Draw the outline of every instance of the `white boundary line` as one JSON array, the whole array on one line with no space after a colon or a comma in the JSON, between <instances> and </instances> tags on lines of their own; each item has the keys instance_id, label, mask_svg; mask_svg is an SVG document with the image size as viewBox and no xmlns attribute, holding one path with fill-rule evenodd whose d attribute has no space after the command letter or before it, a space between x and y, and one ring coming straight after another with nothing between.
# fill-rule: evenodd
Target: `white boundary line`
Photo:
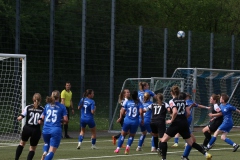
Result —
<instances>
[{"instance_id":1,"label":"white boundary line","mask_svg":"<svg viewBox=\"0 0 240 160\"><path fill-rule=\"evenodd\" d=\"M124 157L140 156L155 155L160 158L157 154L158 153L144 153L140 154L136 154L124 155L108 156L91 157L73 158L61 159L56 159L59 160L82 160L93 159L108 158ZM213 150L217 151L222 150L232 150L232 148L221 148L219 149L210 149ZM168 152L167 151L168 156L170 154L183 153L183 149L182 151ZM193 150L190 152L198 152L197 150Z\"/></svg>"}]
</instances>

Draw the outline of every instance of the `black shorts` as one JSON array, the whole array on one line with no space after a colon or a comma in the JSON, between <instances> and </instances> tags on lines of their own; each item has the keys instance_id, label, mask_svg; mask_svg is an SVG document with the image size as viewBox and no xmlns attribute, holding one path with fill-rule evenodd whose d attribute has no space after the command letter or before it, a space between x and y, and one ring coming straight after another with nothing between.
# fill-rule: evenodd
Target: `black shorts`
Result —
<instances>
[{"instance_id":1,"label":"black shorts","mask_svg":"<svg viewBox=\"0 0 240 160\"><path fill-rule=\"evenodd\" d=\"M179 120L175 122L174 122L167 128L166 133L168 136L173 137L178 133L184 138L182 139L186 139L190 138L190 134L188 125L187 118L186 120L184 119L180 120Z\"/></svg>"},{"instance_id":2,"label":"black shorts","mask_svg":"<svg viewBox=\"0 0 240 160\"><path fill-rule=\"evenodd\" d=\"M210 122L209 122L208 126L211 133L214 133L222 123L222 119L216 119L214 120Z\"/></svg>"},{"instance_id":3,"label":"black shorts","mask_svg":"<svg viewBox=\"0 0 240 160\"><path fill-rule=\"evenodd\" d=\"M21 137L22 141L26 141L24 142L28 141L29 137L30 139L30 145L33 146L37 146L38 143L41 137L41 132L40 127L33 127L25 125L23 128L22 134Z\"/></svg>"},{"instance_id":4,"label":"black shorts","mask_svg":"<svg viewBox=\"0 0 240 160\"><path fill-rule=\"evenodd\" d=\"M157 134L158 134L159 138L162 138L166 130L166 124L164 123L158 123L154 122L152 123L151 121L150 125L152 132L152 133Z\"/></svg>"},{"instance_id":5,"label":"black shorts","mask_svg":"<svg viewBox=\"0 0 240 160\"><path fill-rule=\"evenodd\" d=\"M68 120L69 120L69 117L70 107L66 107Z\"/></svg>"}]
</instances>

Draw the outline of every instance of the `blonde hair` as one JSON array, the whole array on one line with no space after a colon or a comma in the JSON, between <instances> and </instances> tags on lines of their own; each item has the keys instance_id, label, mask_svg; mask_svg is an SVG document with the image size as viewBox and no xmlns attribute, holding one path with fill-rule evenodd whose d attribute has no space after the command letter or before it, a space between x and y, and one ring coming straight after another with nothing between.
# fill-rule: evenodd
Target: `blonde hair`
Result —
<instances>
[{"instance_id":1,"label":"blonde hair","mask_svg":"<svg viewBox=\"0 0 240 160\"><path fill-rule=\"evenodd\" d=\"M149 100L150 100L150 94L147 92L145 92L143 98L143 102L145 102Z\"/></svg>"},{"instance_id":2,"label":"blonde hair","mask_svg":"<svg viewBox=\"0 0 240 160\"><path fill-rule=\"evenodd\" d=\"M33 96L32 100L33 100L34 107L36 108L40 105L42 98L41 99L41 94L39 93L35 93Z\"/></svg>"},{"instance_id":3,"label":"blonde hair","mask_svg":"<svg viewBox=\"0 0 240 160\"><path fill-rule=\"evenodd\" d=\"M49 96L46 97L46 102L51 104L55 104L55 101L58 100L59 100L60 96L60 92L58 90L54 90L49 98Z\"/></svg>"}]
</instances>

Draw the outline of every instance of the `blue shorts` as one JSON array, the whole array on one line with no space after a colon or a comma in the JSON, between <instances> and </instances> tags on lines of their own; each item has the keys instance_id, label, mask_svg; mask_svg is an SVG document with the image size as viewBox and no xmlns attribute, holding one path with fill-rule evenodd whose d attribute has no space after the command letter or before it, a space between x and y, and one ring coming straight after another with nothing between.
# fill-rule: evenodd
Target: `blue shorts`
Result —
<instances>
[{"instance_id":1,"label":"blue shorts","mask_svg":"<svg viewBox=\"0 0 240 160\"><path fill-rule=\"evenodd\" d=\"M88 124L89 128L94 128L96 125L94 119L93 118L91 119L81 119L81 120L80 124L82 128L85 128Z\"/></svg>"},{"instance_id":2,"label":"blue shorts","mask_svg":"<svg viewBox=\"0 0 240 160\"><path fill-rule=\"evenodd\" d=\"M141 132L143 132L147 130L148 133L151 133L152 132L151 128L150 123L145 123L145 121L143 125L141 124L139 124Z\"/></svg>"},{"instance_id":3,"label":"blue shorts","mask_svg":"<svg viewBox=\"0 0 240 160\"><path fill-rule=\"evenodd\" d=\"M57 148L59 147L62 137L62 129L59 127L53 127L54 129L50 132L52 133L44 133L43 131L43 135L44 143L48 144L50 146Z\"/></svg>"},{"instance_id":4,"label":"blue shorts","mask_svg":"<svg viewBox=\"0 0 240 160\"><path fill-rule=\"evenodd\" d=\"M233 124L231 123L222 123L218 128L218 130L229 133L232 128L233 128Z\"/></svg>"},{"instance_id":5,"label":"blue shorts","mask_svg":"<svg viewBox=\"0 0 240 160\"><path fill-rule=\"evenodd\" d=\"M139 121L135 122L128 121L124 121L122 129L124 132L128 132L128 130L131 134L135 134L137 132L139 124Z\"/></svg>"}]
</instances>

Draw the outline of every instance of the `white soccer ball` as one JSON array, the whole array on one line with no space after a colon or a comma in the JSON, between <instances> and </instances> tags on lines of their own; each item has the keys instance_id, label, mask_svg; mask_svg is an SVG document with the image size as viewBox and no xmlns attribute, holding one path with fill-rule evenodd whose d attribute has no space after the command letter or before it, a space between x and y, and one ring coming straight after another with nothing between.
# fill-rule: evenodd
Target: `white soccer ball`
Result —
<instances>
[{"instance_id":1,"label":"white soccer ball","mask_svg":"<svg viewBox=\"0 0 240 160\"><path fill-rule=\"evenodd\" d=\"M183 39L185 36L185 32L183 31L178 31L177 36L179 39Z\"/></svg>"}]
</instances>

